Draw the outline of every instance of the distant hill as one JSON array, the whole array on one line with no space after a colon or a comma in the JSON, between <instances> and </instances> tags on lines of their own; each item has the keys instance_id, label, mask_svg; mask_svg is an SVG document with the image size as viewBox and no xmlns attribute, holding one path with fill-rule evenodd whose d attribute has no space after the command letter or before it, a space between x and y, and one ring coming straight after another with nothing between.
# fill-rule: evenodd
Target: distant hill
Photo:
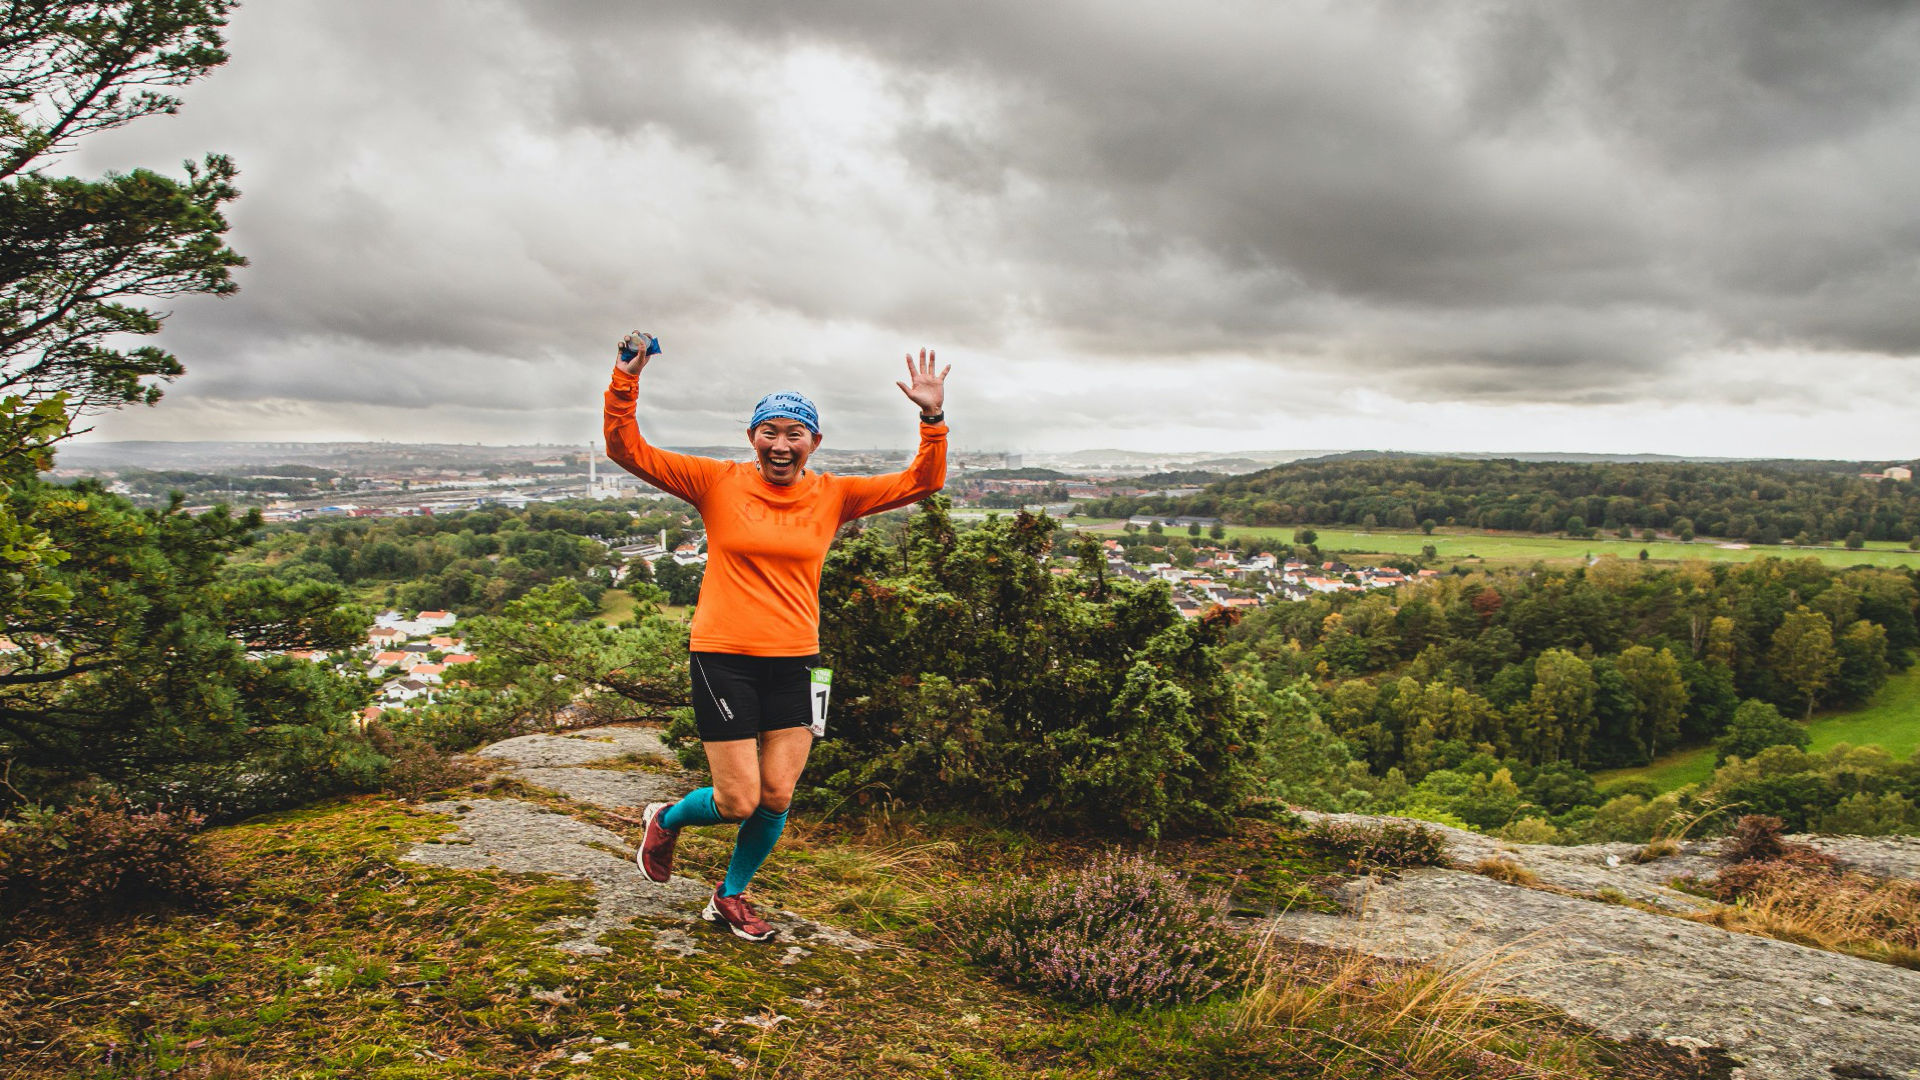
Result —
<instances>
[{"instance_id":1,"label":"distant hill","mask_svg":"<svg viewBox=\"0 0 1920 1080\"><path fill-rule=\"evenodd\" d=\"M1039 467L1022 467L1020 468L1001 468L969 472L965 474L967 479L1043 480L1066 480L1075 479L1072 475L1051 469Z\"/></svg>"},{"instance_id":2,"label":"distant hill","mask_svg":"<svg viewBox=\"0 0 1920 1080\"><path fill-rule=\"evenodd\" d=\"M1858 462L1702 462L1665 458L1642 461L1527 461L1512 457L1419 455L1363 452L1324 456L1213 482L1198 494L1175 497L1112 498L1088 503L1087 514L1124 517L1140 511L1218 517L1240 525L1322 524L1411 529L1422 523L1536 533L1654 532L1721 537L1766 545L1797 539L1816 543L1845 540L1905 542L1920 535L1920 485L1860 477L1881 467Z\"/></svg>"}]
</instances>

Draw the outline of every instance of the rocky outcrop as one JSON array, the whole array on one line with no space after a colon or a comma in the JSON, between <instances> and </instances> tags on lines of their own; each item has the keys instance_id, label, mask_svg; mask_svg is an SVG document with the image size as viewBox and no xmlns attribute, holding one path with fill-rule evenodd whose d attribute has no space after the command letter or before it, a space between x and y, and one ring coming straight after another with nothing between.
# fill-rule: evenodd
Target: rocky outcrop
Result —
<instances>
[{"instance_id":1,"label":"rocky outcrop","mask_svg":"<svg viewBox=\"0 0 1920 1080\"><path fill-rule=\"evenodd\" d=\"M554 947L562 951L593 955L611 951L600 941L607 933L641 924L651 924L654 948L684 954L699 952L699 935L691 933L712 889L711 884L676 876L664 887L645 878L635 864L629 839L596 825L521 800L478 797L429 803L423 808L455 819L456 831L431 843L416 844L402 857L407 861L441 867L546 874L590 883L594 910L583 916L560 920L541 929L565 934ZM641 728L597 728L561 735L531 735L507 740L482 749L479 756L499 762L516 778L579 802L618 810L676 798L692 787L692 778L676 766L655 732ZM761 912L791 951L826 945L860 952L877 946L852 934L785 912ZM659 768L643 771L593 767L630 755L659 759Z\"/></svg>"},{"instance_id":2,"label":"rocky outcrop","mask_svg":"<svg viewBox=\"0 0 1920 1080\"><path fill-rule=\"evenodd\" d=\"M1750 935L1598 899L1602 894L1631 896L1670 911L1701 902L1665 884L1680 874L1709 875L1721 866L1713 843L1695 842L1671 857L1636 864L1639 845L1544 846L1510 844L1446 828L1456 864L1498 857L1523 868L1557 891L1518 886L1458 869L1426 869L1357 880L1341 892L1345 915L1290 913L1271 921L1271 932L1283 938L1392 958L1487 968L1505 991L1552 1006L1610 1036L1661 1040L1684 1046L1719 1047L1739 1061L1748 1080L1841 1076L1920 1080L1920 972ZM1807 838L1860 867L1907 867L1908 844L1856 838Z\"/></svg>"}]
</instances>

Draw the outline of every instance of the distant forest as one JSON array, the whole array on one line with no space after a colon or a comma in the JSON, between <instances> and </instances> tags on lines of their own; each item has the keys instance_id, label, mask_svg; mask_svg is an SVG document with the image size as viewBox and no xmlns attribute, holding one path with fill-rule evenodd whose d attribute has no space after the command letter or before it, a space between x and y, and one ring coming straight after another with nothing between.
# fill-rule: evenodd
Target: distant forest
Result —
<instances>
[{"instance_id":1,"label":"distant forest","mask_svg":"<svg viewBox=\"0 0 1920 1080\"><path fill-rule=\"evenodd\" d=\"M1908 542L1920 537L1920 487L1911 482L1863 479L1854 467L1777 463L1704 464L1700 463L1579 464L1410 457L1303 461L1213 483L1198 494L1182 497L1116 497L1086 503L1085 513L1113 517L1152 513L1216 516L1231 523L1250 525L1314 524L1390 528L1453 526L1539 533L1658 532L1690 539L1696 535L1759 543L1820 543L1845 540Z\"/></svg>"},{"instance_id":2,"label":"distant forest","mask_svg":"<svg viewBox=\"0 0 1920 1080\"><path fill-rule=\"evenodd\" d=\"M1588 769L1644 764L1663 753L1725 735L1743 698L1773 703L1790 716L1810 716L1817 707L1861 707L1892 672L1909 668L1920 645L1920 572L1868 569L1833 570L1812 559L1764 559L1748 564L1663 568L1604 558L1592 566L1567 572L1509 571L1444 577L1393 593L1335 594L1260 608L1238 624L1229 656L1261 673L1270 687L1310 678L1317 713L1377 774L1398 767L1415 781L1449 755L1439 744L1454 742L1455 756L1479 745L1535 766L1561 761Z\"/></svg>"},{"instance_id":3,"label":"distant forest","mask_svg":"<svg viewBox=\"0 0 1920 1080\"><path fill-rule=\"evenodd\" d=\"M522 511L496 507L471 512L385 519L321 519L273 527L234 569L237 576L269 576L287 582L314 582L360 587L379 582L389 585L384 602L407 609L451 609L466 615L499 613L505 605L544 585L571 579L596 602L618 558L592 538L616 539L665 531L669 547L692 536L692 517L677 510L650 505L646 516L636 519L620 504L576 502L532 505Z\"/></svg>"}]
</instances>

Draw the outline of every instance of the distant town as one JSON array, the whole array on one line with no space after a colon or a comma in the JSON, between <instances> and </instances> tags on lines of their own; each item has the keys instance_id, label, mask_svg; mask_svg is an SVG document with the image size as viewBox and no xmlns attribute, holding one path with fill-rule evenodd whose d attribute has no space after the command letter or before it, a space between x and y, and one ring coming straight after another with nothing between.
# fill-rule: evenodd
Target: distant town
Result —
<instances>
[{"instance_id":1,"label":"distant town","mask_svg":"<svg viewBox=\"0 0 1920 1080\"><path fill-rule=\"evenodd\" d=\"M445 513L494 506L520 508L539 502L672 498L612 464L593 443L576 446L495 447L372 443L320 444L127 443L63 449L53 478L98 477L112 491L149 504L163 502L176 490L187 498L189 510L220 505L259 508L268 521L295 521L318 517L387 517ZM1034 466L1025 454L998 452L951 452L947 493L961 507L1041 510L1064 517L1077 501L1118 496L1191 493L1198 484L1142 484L1139 479L1176 470L1203 470L1215 476L1250 472L1316 452L1270 452L1247 457L1194 454L1151 455L1117 450L1045 455L1046 466ZM820 471L868 476L905 467L911 455L903 449L823 450L811 464ZM744 460L743 448L705 446L671 448L704 456Z\"/></svg>"}]
</instances>

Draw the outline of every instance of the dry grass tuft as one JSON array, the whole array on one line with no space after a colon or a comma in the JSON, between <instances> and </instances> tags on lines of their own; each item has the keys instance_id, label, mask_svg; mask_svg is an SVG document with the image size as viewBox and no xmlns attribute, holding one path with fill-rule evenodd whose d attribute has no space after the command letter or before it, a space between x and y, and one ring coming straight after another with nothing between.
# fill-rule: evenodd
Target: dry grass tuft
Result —
<instances>
[{"instance_id":1,"label":"dry grass tuft","mask_svg":"<svg viewBox=\"0 0 1920 1080\"><path fill-rule=\"evenodd\" d=\"M1270 956L1262 963L1268 974L1246 993L1237 1007L1233 1031L1242 1037L1277 1035L1332 1075L1365 1065L1378 1076L1554 1077L1590 1075L1591 1040L1557 1021L1549 1011L1501 989L1524 959L1524 953L1501 950L1450 966L1401 965L1354 952L1302 950Z\"/></svg>"},{"instance_id":2,"label":"dry grass tuft","mask_svg":"<svg viewBox=\"0 0 1920 1080\"><path fill-rule=\"evenodd\" d=\"M1714 892L1724 905L1689 916L1725 929L1769 937L1920 970L1920 884L1901 880L1884 880L1797 858L1791 849L1780 859L1743 863L1727 869L1714 881Z\"/></svg>"},{"instance_id":3,"label":"dry grass tuft","mask_svg":"<svg viewBox=\"0 0 1920 1080\"><path fill-rule=\"evenodd\" d=\"M1675 838L1661 837L1651 841L1633 855L1633 861L1642 864L1677 855L1681 850L1680 842Z\"/></svg>"},{"instance_id":4,"label":"dry grass tuft","mask_svg":"<svg viewBox=\"0 0 1920 1080\"><path fill-rule=\"evenodd\" d=\"M1538 884L1540 879L1536 873L1512 860L1504 857L1493 856L1481 859L1471 867L1474 872L1493 879L1521 886L1530 886Z\"/></svg>"}]
</instances>

